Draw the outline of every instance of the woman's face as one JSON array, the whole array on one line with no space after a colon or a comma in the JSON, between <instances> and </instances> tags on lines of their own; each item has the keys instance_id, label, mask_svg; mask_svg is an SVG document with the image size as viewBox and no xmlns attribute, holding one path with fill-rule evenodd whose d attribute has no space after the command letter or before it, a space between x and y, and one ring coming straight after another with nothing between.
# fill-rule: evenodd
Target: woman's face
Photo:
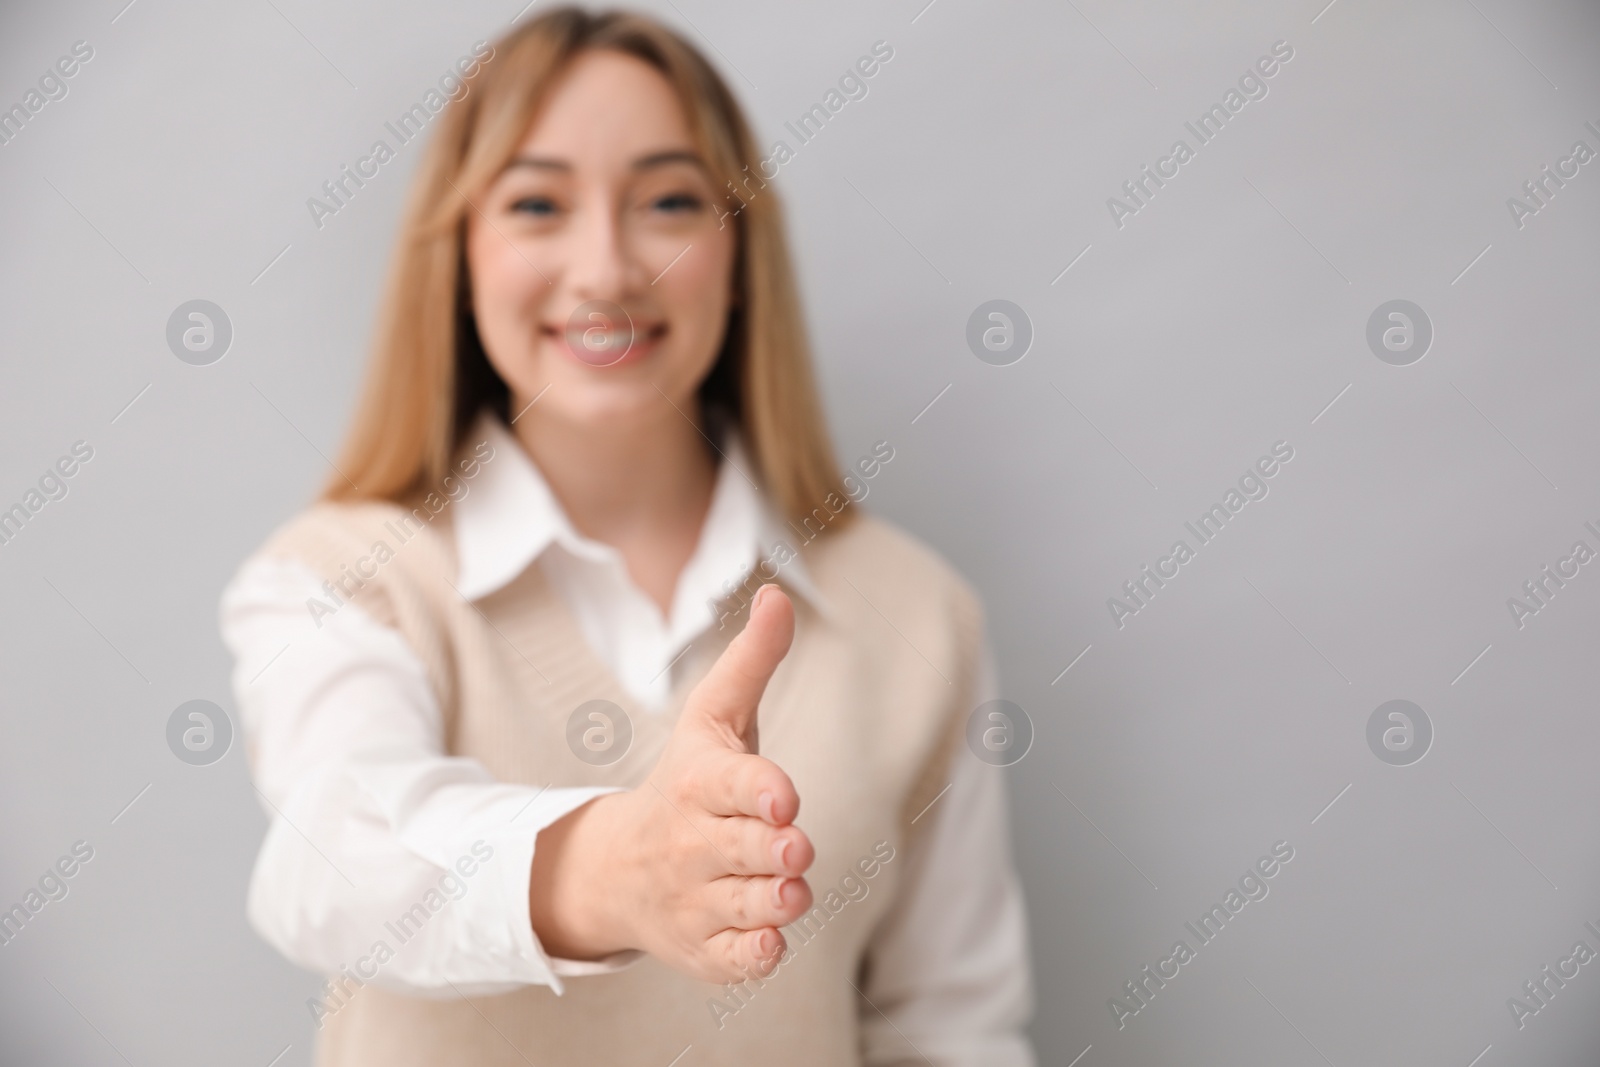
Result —
<instances>
[{"instance_id":1,"label":"woman's face","mask_svg":"<svg viewBox=\"0 0 1600 1067\"><path fill-rule=\"evenodd\" d=\"M513 417L538 396L540 417L613 428L618 422L676 417L662 396L692 417L695 391L713 364L725 332L731 300L735 245L734 228L719 221L720 191L695 149L684 114L667 79L648 64L617 52L591 51L577 57L558 81L511 162L469 210L466 250L477 329L491 363L510 387Z\"/></svg>"}]
</instances>

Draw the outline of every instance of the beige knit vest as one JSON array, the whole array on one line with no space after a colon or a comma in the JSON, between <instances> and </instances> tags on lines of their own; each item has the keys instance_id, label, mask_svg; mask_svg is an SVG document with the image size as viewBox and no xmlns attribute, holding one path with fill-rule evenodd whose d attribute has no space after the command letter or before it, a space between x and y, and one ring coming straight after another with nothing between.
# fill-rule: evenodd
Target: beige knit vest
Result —
<instances>
[{"instance_id":1,"label":"beige knit vest","mask_svg":"<svg viewBox=\"0 0 1600 1067\"><path fill-rule=\"evenodd\" d=\"M816 859L807 876L817 903L810 915L784 929L791 955L771 977L730 987L690 980L648 956L615 974L566 978L564 995L533 985L501 996L420 999L365 985L324 1022L318 1036L318 1067L562 1067L566 1065L841 1067L860 1063L859 1013L875 1011L861 999L870 937L895 902L913 821L945 788L970 710L982 623L980 604L966 581L923 544L866 514L802 548L805 564L832 610L824 615L790 587L797 614L795 639L758 709L761 752L790 774L802 799L798 824L815 844ZM658 758L686 696L748 616L746 609L692 643L668 709L641 710L590 649L568 608L535 563L504 588L471 604L455 591L456 559L448 510L402 542L407 508L378 504L317 505L278 531L263 552L298 559L330 580L339 580L380 541L393 552L352 601L403 636L426 667L445 715L448 752L477 759L502 781L544 786L640 785ZM598 697L614 702L630 717L634 736L627 754L609 766L593 766L576 758L566 741L567 721L577 706Z\"/></svg>"}]
</instances>

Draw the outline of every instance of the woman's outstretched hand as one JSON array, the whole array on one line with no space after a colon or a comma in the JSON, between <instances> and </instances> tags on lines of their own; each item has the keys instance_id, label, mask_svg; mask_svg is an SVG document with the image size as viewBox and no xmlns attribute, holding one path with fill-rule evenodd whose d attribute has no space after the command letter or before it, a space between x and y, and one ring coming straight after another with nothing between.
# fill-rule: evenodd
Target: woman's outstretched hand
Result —
<instances>
[{"instance_id":1,"label":"woman's outstretched hand","mask_svg":"<svg viewBox=\"0 0 1600 1067\"><path fill-rule=\"evenodd\" d=\"M776 585L764 585L752 601L750 619L691 694L658 763L640 788L597 798L540 832L530 881L530 913L535 933L550 956L588 960L631 948L642 949L690 977L721 983L769 974L786 942L778 929L808 911L813 895L802 876L815 857L810 840L792 823L799 811L799 796L787 773L757 753L757 705L772 674L791 646L794 626L793 604Z\"/></svg>"}]
</instances>

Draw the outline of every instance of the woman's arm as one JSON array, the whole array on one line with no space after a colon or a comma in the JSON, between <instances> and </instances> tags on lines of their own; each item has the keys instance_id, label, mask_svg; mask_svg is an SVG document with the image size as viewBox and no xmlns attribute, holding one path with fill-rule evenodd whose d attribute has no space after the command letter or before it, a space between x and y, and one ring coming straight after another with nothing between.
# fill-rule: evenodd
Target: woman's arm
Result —
<instances>
[{"instance_id":1,"label":"woman's arm","mask_svg":"<svg viewBox=\"0 0 1600 1067\"><path fill-rule=\"evenodd\" d=\"M639 789L545 788L499 783L478 761L445 755L440 711L422 664L400 636L348 603L314 624L305 604L321 590L312 572L290 561L258 561L246 567L224 595L222 629L236 660L234 685L259 795L273 817L253 874L248 907L251 922L264 938L301 966L424 995L489 994L536 982L561 990L559 975L598 973L631 962L642 950L703 981L727 981L767 972L784 941L777 929L810 908L811 893L802 876L814 857L810 841L792 823L800 801L787 774L754 753L756 704L792 636L792 608L776 586L763 587L752 606L752 619L690 696L661 760ZM544 941L578 959L551 958Z\"/></svg>"},{"instance_id":2,"label":"woman's arm","mask_svg":"<svg viewBox=\"0 0 1600 1067\"><path fill-rule=\"evenodd\" d=\"M1024 902L1011 851L1004 769L981 763L963 748L954 755L950 787L923 819L933 820L906 849L905 884L893 910L875 933L867 951L870 963L861 1011L866 1063L875 1067L932 1062L940 1067L1032 1067L1036 1060L1023 1029L1032 1013L1033 999ZM971 708L998 696L993 653L986 639Z\"/></svg>"},{"instance_id":3,"label":"woman's arm","mask_svg":"<svg viewBox=\"0 0 1600 1067\"><path fill-rule=\"evenodd\" d=\"M596 964L553 959L543 950L528 918L530 866L540 831L609 789L548 789L495 782L481 763L444 754L440 711L421 663L397 632L380 625L351 603L314 623L305 605L321 588L311 571L290 560L256 560L243 569L223 596L223 638L235 657L234 688L255 784L271 822L251 879L248 910L253 927L286 956L304 967L420 994L489 994L532 983L562 988L559 976L616 968L638 955L631 952Z\"/></svg>"}]
</instances>

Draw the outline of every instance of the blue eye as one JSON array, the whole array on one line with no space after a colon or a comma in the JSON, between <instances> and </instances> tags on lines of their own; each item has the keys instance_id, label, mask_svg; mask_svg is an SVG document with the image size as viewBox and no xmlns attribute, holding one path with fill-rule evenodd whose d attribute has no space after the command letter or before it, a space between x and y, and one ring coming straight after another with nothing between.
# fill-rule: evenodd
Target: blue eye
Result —
<instances>
[{"instance_id":1,"label":"blue eye","mask_svg":"<svg viewBox=\"0 0 1600 1067\"><path fill-rule=\"evenodd\" d=\"M657 199L654 206L670 212L684 212L697 210L702 206L702 202L699 198L687 193L681 193L667 196Z\"/></svg>"},{"instance_id":2,"label":"blue eye","mask_svg":"<svg viewBox=\"0 0 1600 1067\"><path fill-rule=\"evenodd\" d=\"M533 215L543 217L555 214L557 209L553 201L544 197L527 197L518 200L511 205L513 212L523 212Z\"/></svg>"}]
</instances>

